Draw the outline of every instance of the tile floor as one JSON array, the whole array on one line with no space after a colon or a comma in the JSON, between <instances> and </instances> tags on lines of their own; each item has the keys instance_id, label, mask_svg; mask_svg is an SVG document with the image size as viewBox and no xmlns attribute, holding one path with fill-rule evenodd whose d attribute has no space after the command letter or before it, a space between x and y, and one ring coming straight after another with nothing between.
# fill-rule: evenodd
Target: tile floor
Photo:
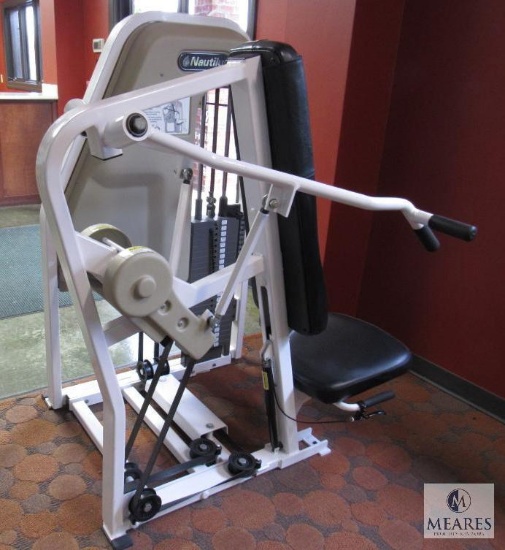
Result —
<instances>
[{"instance_id":1,"label":"tile floor","mask_svg":"<svg viewBox=\"0 0 505 550\"><path fill-rule=\"evenodd\" d=\"M38 389L47 386L46 377L44 327L43 312L0 320L0 399ZM60 310L63 376L66 381L89 375L92 371L73 307L67 307ZM39 217L39 205L0 208L0 228L37 224ZM137 358L138 337L134 336L111 347L111 355L115 365L119 366L133 363ZM248 318L246 325L246 334L259 332L258 315L254 305L250 302ZM118 314L104 301L97 304L102 323L111 319ZM150 349L146 346L146 357L149 353Z\"/></svg>"}]
</instances>

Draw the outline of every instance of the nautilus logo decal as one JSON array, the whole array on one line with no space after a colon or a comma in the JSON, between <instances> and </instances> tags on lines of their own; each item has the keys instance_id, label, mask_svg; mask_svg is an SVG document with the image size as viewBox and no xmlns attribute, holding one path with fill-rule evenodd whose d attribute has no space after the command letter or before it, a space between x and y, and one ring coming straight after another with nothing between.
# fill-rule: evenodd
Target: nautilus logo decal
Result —
<instances>
[{"instance_id":1,"label":"nautilus logo decal","mask_svg":"<svg viewBox=\"0 0 505 550\"><path fill-rule=\"evenodd\" d=\"M226 64L228 58L228 54L224 52L204 52L182 51L178 58L178 67L183 71L191 72L204 70L217 67Z\"/></svg>"}]
</instances>

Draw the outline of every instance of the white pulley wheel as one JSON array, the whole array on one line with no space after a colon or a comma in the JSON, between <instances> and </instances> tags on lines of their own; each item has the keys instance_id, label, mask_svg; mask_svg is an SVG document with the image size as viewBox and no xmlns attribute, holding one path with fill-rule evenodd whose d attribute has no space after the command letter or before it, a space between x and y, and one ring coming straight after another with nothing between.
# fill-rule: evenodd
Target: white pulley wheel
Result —
<instances>
[{"instance_id":1,"label":"white pulley wheel","mask_svg":"<svg viewBox=\"0 0 505 550\"><path fill-rule=\"evenodd\" d=\"M134 317L143 317L153 313L165 303L171 294L173 277L169 264L163 256L148 248L138 246L125 249L110 260L103 278L103 294L106 299L123 314Z\"/></svg>"}]
</instances>

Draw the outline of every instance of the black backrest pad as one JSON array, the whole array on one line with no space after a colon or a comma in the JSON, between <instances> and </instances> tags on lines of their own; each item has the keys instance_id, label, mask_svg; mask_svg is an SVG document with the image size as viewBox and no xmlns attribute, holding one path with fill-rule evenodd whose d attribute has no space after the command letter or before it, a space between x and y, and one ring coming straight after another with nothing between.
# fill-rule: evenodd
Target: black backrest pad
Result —
<instances>
[{"instance_id":1,"label":"black backrest pad","mask_svg":"<svg viewBox=\"0 0 505 550\"><path fill-rule=\"evenodd\" d=\"M277 170L312 179L314 174L311 134L304 69L302 59L290 45L262 40L247 43L231 51L231 57L242 57L259 54L262 59L263 75L272 162L272 167ZM316 201L315 197L297 192L289 217L278 216L281 249L283 262L288 324L291 329L304 334L317 334L325 329L327 321L327 308L326 293L318 243Z\"/></svg>"}]
</instances>

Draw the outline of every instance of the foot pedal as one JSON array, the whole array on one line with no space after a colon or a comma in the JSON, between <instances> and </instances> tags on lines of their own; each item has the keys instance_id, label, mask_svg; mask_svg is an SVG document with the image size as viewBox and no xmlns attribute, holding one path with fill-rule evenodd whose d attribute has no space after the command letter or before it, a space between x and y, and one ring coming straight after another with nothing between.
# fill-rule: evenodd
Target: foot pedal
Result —
<instances>
[{"instance_id":1,"label":"foot pedal","mask_svg":"<svg viewBox=\"0 0 505 550\"><path fill-rule=\"evenodd\" d=\"M386 391L378 394L367 399L358 402L359 410L356 414L352 416L350 420L353 422L354 421L366 420L374 416L380 415L384 415L387 413L382 410L377 410L370 413L366 410L371 407L372 407L389 400L393 399L395 396L394 392L390 391Z\"/></svg>"}]
</instances>

